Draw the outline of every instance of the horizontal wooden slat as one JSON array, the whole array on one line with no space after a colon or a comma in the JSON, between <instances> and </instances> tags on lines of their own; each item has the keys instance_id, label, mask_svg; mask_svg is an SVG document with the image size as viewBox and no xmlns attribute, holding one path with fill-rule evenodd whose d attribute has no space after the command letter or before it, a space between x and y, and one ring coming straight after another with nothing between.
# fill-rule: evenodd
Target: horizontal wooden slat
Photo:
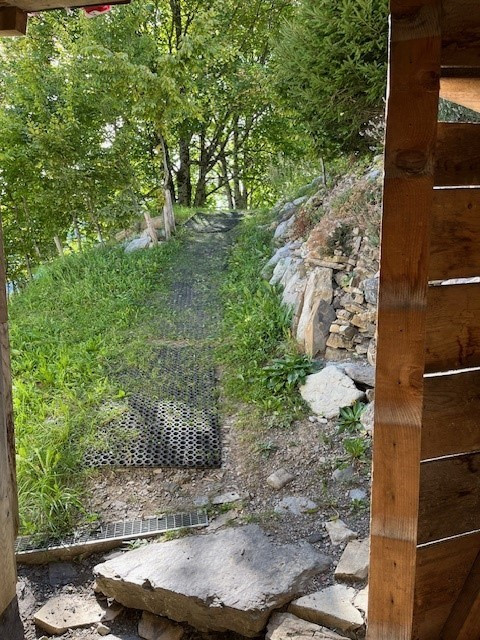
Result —
<instances>
[{"instance_id":1,"label":"horizontal wooden slat","mask_svg":"<svg viewBox=\"0 0 480 640\"><path fill-rule=\"evenodd\" d=\"M459 596L480 548L480 533L475 533L418 548L417 558L414 623L412 638L419 640L438 640L442 638L441 632Z\"/></svg>"},{"instance_id":2,"label":"horizontal wooden slat","mask_svg":"<svg viewBox=\"0 0 480 640\"><path fill-rule=\"evenodd\" d=\"M455 285L430 286L428 291L427 312L426 360L426 372L436 372L468 368L480 366L480 284L459 284Z\"/></svg>"},{"instance_id":3,"label":"horizontal wooden slat","mask_svg":"<svg viewBox=\"0 0 480 640\"><path fill-rule=\"evenodd\" d=\"M441 26L442 30L442 65L453 66L480 66L480 6L477 0L443 0L442 5L443 10Z\"/></svg>"},{"instance_id":4,"label":"horizontal wooden slat","mask_svg":"<svg viewBox=\"0 0 480 640\"><path fill-rule=\"evenodd\" d=\"M480 452L453 457L440 459L422 463L420 471L420 498L418 532L418 543L422 544L470 532L474 530L480 529Z\"/></svg>"},{"instance_id":5,"label":"horizontal wooden slat","mask_svg":"<svg viewBox=\"0 0 480 640\"><path fill-rule=\"evenodd\" d=\"M438 130L435 167L435 186L471 186L480 185L480 123L438 123Z\"/></svg>"},{"instance_id":6,"label":"horizontal wooden slat","mask_svg":"<svg viewBox=\"0 0 480 640\"><path fill-rule=\"evenodd\" d=\"M465 107L474 111L480 111L480 78L450 77L443 77L440 82L440 96L445 99Z\"/></svg>"},{"instance_id":7,"label":"horizontal wooden slat","mask_svg":"<svg viewBox=\"0 0 480 640\"><path fill-rule=\"evenodd\" d=\"M27 14L24 12L14 7L9 7L5 8L0 8L0 37L9 37L22 36L26 34L27 24Z\"/></svg>"},{"instance_id":8,"label":"horizontal wooden slat","mask_svg":"<svg viewBox=\"0 0 480 640\"><path fill-rule=\"evenodd\" d=\"M480 451L480 370L425 378L424 385L424 401L422 435L422 460L462 453Z\"/></svg>"},{"instance_id":9,"label":"horizontal wooden slat","mask_svg":"<svg viewBox=\"0 0 480 640\"><path fill-rule=\"evenodd\" d=\"M474 188L451 188L434 190L434 201L431 236L429 276L429 280L439 280L480 276L480 189Z\"/></svg>"}]
</instances>

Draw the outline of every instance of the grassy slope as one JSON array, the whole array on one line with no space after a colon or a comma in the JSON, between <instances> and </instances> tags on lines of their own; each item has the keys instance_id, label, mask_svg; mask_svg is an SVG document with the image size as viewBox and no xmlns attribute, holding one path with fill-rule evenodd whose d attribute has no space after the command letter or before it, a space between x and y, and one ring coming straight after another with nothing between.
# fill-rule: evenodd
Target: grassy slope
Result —
<instances>
[{"instance_id":1,"label":"grassy slope","mask_svg":"<svg viewBox=\"0 0 480 640\"><path fill-rule=\"evenodd\" d=\"M162 269L177 250L179 244L174 241L156 249L126 255L121 248L97 249L59 259L41 269L38 279L30 284L25 291L13 297L10 308L15 417L16 421L18 477L22 528L24 532L46 532L57 534L71 528L81 511L82 483L81 454L97 422L108 419L104 403L109 399L122 397L125 393L109 375L110 365L128 352L128 358L145 357L146 344L141 331L136 339L133 329L140 324L148 324L149 306L141 304L152 292L168 285L161 276Z\"/></svg>"}]
</instances>

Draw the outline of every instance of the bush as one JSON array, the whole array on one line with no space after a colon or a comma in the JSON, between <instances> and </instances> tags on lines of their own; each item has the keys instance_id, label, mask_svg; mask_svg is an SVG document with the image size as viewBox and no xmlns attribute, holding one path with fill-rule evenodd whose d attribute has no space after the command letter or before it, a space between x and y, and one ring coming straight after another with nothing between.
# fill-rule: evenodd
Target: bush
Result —
<instances>
[{"instance_id":1,"label":"bush","mask_svg":"<svg viewBox=\"0 0 480 640\"><path fill-rule=\"evenodd\" d=\"M386 83L387 43L387 0L302 0L294 16L284 27L277 45L275 70L279 92L308 127L315 140L317 147L324 153L328 152L368 150L368 141L362 134L369 122L382 114Z\"/></svg>"}]
</instances>

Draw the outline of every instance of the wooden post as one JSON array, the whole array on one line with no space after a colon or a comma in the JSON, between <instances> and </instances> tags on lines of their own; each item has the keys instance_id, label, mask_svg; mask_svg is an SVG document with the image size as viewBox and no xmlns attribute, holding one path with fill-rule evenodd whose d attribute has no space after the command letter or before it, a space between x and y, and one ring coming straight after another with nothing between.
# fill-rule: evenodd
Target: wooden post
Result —
<instances>
[{"instance_id":1,"label":"wooden post","mask_svg":"<svg viewBox=\"0 0 480 640\"><path fill-rule=\"evenodd\" d=\"M429 251L429 237L433 204L434 164L439 93L441 39L440 34L441 0L392 0L385 158L384 206L382 230L375 413L368 627L368 640L408 640L412 639L417 552L423 394Z\"/></svg>"},{"instance_id":2,"label":"wooden post","mask_svg":"<svg viewBox=\"0 0 480 640\"><path fill-rule=\"evenodd\" d=\"M23 640L23 629L19 618L16 597L16 566L14 544L18 529L18 510L15 465L15 452L9 341L8 337L7 298L6 285L5 258L3 248L3 237L0 219L0 550L0 638L15 640Z\"/></svg>"}]
</instances>

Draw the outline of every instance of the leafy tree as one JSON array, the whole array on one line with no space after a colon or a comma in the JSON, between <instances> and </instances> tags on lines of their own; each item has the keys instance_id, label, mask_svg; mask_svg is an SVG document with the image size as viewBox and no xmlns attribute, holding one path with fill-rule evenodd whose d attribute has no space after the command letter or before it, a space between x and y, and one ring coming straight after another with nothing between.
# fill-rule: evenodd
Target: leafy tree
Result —
<instances>
[{"instance_id":1,"label":"leafy tree","mask_svg":"<svg viewBox=\"0 0 480 640\"><path fill-rule=\"evenodd\" d=\"M374 119L383 113L383 102L385 91L387 52L387 0L302 0L294 16L283 27L276 49L275 69L277 86L282 96L305 122L317 145L324 152L336 153L365 150L368 142L360 135L370 119Z\"/></svg>"}]
</instances>

